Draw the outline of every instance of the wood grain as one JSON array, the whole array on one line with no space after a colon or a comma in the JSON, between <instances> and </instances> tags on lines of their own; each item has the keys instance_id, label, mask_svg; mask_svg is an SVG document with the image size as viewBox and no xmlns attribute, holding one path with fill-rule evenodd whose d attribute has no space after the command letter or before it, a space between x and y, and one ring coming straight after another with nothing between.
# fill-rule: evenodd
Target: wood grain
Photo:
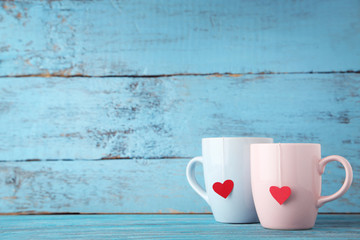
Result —
<instances>
[{"instance_id":1,"label":"wood grain","mask_svg":"<svg viewBox=\"0 0 360 240\"><path fill-rule=\"evenodd\" d=\"M228 0L192 1L188 0L160 1L137 0L133 1L110 0L78 1L0 1L0 212L148 212L152 213L209 212L209 207L188 187L184 173L186 162L192 157L201 154L201 137L226 136L256 136L273 137L276 142L321 142L323 156L337 154L348 158L354 169L354 184L345 196L320 208L324 212L360 212L360 73L360 47L360 2L355 0L331 1L242 1ZM323 177L323 194L331 194L341 186L344 174L341 165L329 164Z\"/></svg>"},{"instance_id":2,"label":"wood grain","mask_svg":"<svg viewBox=\"0 0 360 240\"><path fill-rule=\"evenodd\" d=\"M5 78L0 81L0 160L89 159L116 158L188 158L201 154L200 142L202 137L225 136L256 136L273 137L276 142L318 142L322 144L323 155L339 154L347 158L358 167L360 156L360 74L281 74L279 75L259 75L195 77L184 76L163 78L33 78L29 81L25 78Z\"/></svg>"},{"instance_id":3,"label":"wood grain","mask_svg":"<svg viewBox=\"0 0 360 240\"><path fill-rule=\"evenodd\" d=\"M58 75L85 75L92 76L115 75L156 75L180 73L219 73L276 72L304 72L359 71L360 51L358 44L360 40L360 2L356 0L284 1L257 0L253 1L220 0L202 1L181 0L169 1L150 1L146 0L126 1L115 0L75 1L41 1L19 0L17 1L2 1L0 8L0 47L0 75L39 75L43 76Z\"/></svg>"},{"instance_id":4,"label":"wood grain","mask_svg":"<svg viewBox=\"0 0 360 240\"><path fill-rule=\"evenodd\" d=\"M274 137L276 142L321 142L323 155L339 154L349 159L354 169L354 184L344 197L321 208L323 212L360 212L360 180L357 173L360 169L359 133L360 127L360 74L273 74L235 76L223 75L189 77L185 76L162 78L35 78L5 78L0 81L0 98L1 106L0 131L2 191L0 212L46 211L52 212L207 212L210 208L188 187L184 174L185 166L189 158L201 154L200 138L214 136L259 136ZM332 194L342 185L344 172L341 166L331 163L323 176L323 194ZM134 158L147 158L145 166L138 164ZM92 161L102 159L130 159L125 161Z\"/></svg>"},{"instance_id":5,"label":"wood grain","mask_svg":"<svg viewBox=\"0 0 360 240\"><path fill-rule=\"evenodd\" d=\"M0 163L0 213L26 213L24 214L65 212L72 213L200 213L209 212L210 208L203 199L194 192L187 182L185 174L186 165L189 159L141 159L136 160L69 161L8 162ZM320 212L360 212L359 177L355 173L353 185L347 193L339 199L329 203L320 208ZM329 164L323 177L322 195L329 195L338 190L342 184L344 177L344 170L333 164ZM197 178L202 185L203 183L202 169L200 165L197 169Z\"/></svg>"},{"instance_id":6,"label":"wood grain","mask_svg":"<svg viewBox=\"0 0 360 240\"><path fill-rule=\"evenodd\" d=\"M271 238L292 239L296 238L305 239L359 239L360 235L360 215L319 215L314 228L306 231L286 231L270 230L262 228L259 224L222 224L216 223L211 215L78 215L74 216L64 215L60 216L0 216L0 220L2 224L0 231L0 237L5 240L10 239L95 239L195 239L236 239L266 239Z\"/></svg>"},{"instance_id":7,"label":"wood grain","mask_svg":"<svg viewBox=\"0 0 360 240\"><path fill-rule=\"evenodd\" d=\"M91 161L17 162L1 163L0 168L0 213L23 212L31 213L42 212L87 212L94 213L98 212L109 213L115 212L136 213L176 213L209 212L209 208L203 201L188 185L185 174L187 159L169 160L151 160L125 160ZM198 175L199 182L203 184L201 167L199 168Z\"/></svg>"}]
</instances>

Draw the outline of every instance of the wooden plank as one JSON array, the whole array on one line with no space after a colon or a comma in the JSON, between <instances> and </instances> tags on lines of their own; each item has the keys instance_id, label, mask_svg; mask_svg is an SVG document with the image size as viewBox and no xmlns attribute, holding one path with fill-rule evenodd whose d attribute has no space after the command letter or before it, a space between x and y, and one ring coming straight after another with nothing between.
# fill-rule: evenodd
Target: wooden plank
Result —
<instances>
[{"instance_id":1,"label":"wooden plank","mask_svg":"<svg viewBox=\"0 0 360 240\"><path fill-rule=\"evenodd\" d=\"M360 157L360 74L282 74L278 75L259 75L195 77L184 76L163 78L39 78L4 78L0 82L0 160L75 159L128 158L188 158L201 154L201 138L215 136L256 136L273 137L276 142L318 142L322 144L324 155L339 154L349 159L357 168Z\"/></svg>"},{"instance_id":2,"label":"wooden plank","mask_svg":"<svg viewBox=\"0 0 360 240\"><path fill-rule=\"evenodd\" d=\"M271 238L292 239L296 238L305 239L359 239L360 235L360 215L319 215L315 226L312 230L304 231L288 231L268 230L261 227L260 224L219 224L214 221L212 215L63 215L57 216L1 216L0 219L2 226L0 232L1 239L70 239L74 238L79 239L188 239L206 239L266 239Z\"/></svg>"},{"instance_id":3,"label":"wooden plank","mask_svg":"<svg viewBox=\"0 0 360 240\"><path fill-rule=\"evenodd\" d=\"M130 213L143 212L158 213L199 212L209 212L209 208L191 188L186 182L185 170L188 160L184 159L177 160L137 160L87 161L27 162L21 162L1 163L0 168L0 213L21 212L124 212ZM198 181L203 182L201 176ZM199 174L203 173L200 168Z\"/></svg>"},{"instance_id":4,"label":"wooden plank","mask_svg":"<svg viewBox=\"0 0 360 240\"><path fill-rule=\"evenodd\" d=\"M144 75L184 73L201 73L226 72L237 73L270 71L275 72L344 71L348 70L359 71L360 51L358 44L360 40L360 20L359 16L360 2L356 0L286 1L245 1L229 0L193 1L189 0L159 1L140 0L132 1L108 0L84 1L42 1L18 0L16 1L2 1L0 10L0 75L16 75L41 74L45 76L52 74L59 75Z\"/></svg>"},{"instance_id":5,"label":"wooden plank","mask_svg":"<svg viewBox=\"0 0 360 240\"><path fill-rule=\"evenodd\" d=\"M32 162L6 162L0 164L0 213L14 213L18 212L33 213L65 212L112 213L202 213L211 211L209 207L188 185L185 174L185 170L188 159L173 159L153 160L118 160L96 161L60 161L50 162L46 161ZM359 178L356 173L354 183L348 193L336 201L327 204L320 208L320 212L360 212ZM329 166L324 174L323 187L323 194L331 194L341 187L343 179L343 170L333 166ZM197 170L197 179L203 184L202 170L200 166Z\"/></svg>"}]
</instances>

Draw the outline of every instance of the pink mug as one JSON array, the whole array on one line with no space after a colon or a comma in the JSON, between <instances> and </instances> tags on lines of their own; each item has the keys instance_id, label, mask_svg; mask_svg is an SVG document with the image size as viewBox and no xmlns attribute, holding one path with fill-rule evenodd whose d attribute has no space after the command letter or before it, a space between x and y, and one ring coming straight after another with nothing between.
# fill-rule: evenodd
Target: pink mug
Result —
<instances>
[{"instance_id":1,"label":"pink mug","mask_svg":"<svg viewBox=\"0 0 360 240\"><path fill-rule=\"evenodd\" d=\"M261 224L264 228L277 229L308 229L313 227L317 216L318 210L324 203L337 199L347 192L352 182L353 176L351 165L345 158L335 155L329 156L321 159L321 144L293 143L268 143L266 144L251 144L250 156L251 162L251 179L252 191L256 210ZM346 174L345 180L343 186L334 194L327 196L321 196L321 175L324 173L325 165L332 161L338 161L344 166Z\"/></svg>"}]
</instances>

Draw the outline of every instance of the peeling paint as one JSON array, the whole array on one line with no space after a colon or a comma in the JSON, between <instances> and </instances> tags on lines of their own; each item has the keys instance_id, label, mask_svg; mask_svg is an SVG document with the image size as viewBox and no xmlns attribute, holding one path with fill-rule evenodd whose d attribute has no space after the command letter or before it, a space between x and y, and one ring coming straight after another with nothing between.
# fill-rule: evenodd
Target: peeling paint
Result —
<instances>
[{"instance_id":1,"label":"peeling paint","mask_svg":"<svg viewBox=\"0 0 360 240\"><path fill-rule=\"evenodd\" d=\"M8 52L11 46L9 45L4 46L0 47L0 52Z\"/></svg>"},{"instance_id":2,"label":"peeling paint","mask_svg":"<svg viewBox=\"0 0 360 240\"><path fill-rule=\"evenodd\" d=\"M56 16L59 18L61 18L61 23L65 23L66 22L66 18L64 16L60 15Z\"/></svg>"},{"instance_id":3,"label":"peeling paint","mask_svg":"<svg viewBox=\"0 0 360 240\"><path fill-rule=\"evenodd\" d=\"M265 79L265 76L263 75L259 75L259 76L248 78L243 78L242 81L243 83L248 82L252 82Z\"/></svg>"},{"instance_id":4,"label":"peeling paint","mask_svg":"<svg viewBox=\"0 0 360 240\"><path fill-rule=\"evenodd\" d=\"M223 77L223 74L220 74L216 73L210 76L208 77Z\"/></svg>"},{"instance_id":5,"label":"peeling paint","mask_svg":"<svg viewBox=\"0 0 360 240\"><path fill-rule=\"evenodd\" d=\"M230 74L232 73L228 74L228 76L233 77L240 77L244 75L242 74Z\"/></svg>"},{"instance_id":6,"label":"peeling paint","mask_svg":"<svg viewBox=\"0 0 360 240\"><path fill-rule=\"evenodd\" d=\"M184 213L180 211L175 209L169 209L169 211L171 214L175 214Z\"/></svg>"},{"instance_id":7,"label":"peeling paint","mask_svg":"<svg viewBox=\"0 0 360 240\"><path fill-rule=\"evenodd\" d=\"M65 133L60 134L61 137L73 138L77 138L81 139L85 138L80 134L82 133L76 132L72 133L68 133L64 134Z\"/></svg>"},{"instance_id":8,"label":"peeling paint","mask_svg":"<svg viewBox=\"0 0 360 240\"><path fill-rule=\"evenodd\" d=\"M30 61L30 59L25 59L24 62L28 65L33 66L33 65Z\"/></svg>"},{"instance_id":9,"label":"peeling paint","mask_svg":"<svg viewBox=\"0 0 360 240\"><path fill-rule=\"evenodd\" d=\"M16 196L4 196L6 197L2 197L2 199L7 200L13 200L19 198Z\"/></svg>"},{"instance_id":10,"label":"peeling paint","mask_svg":"<svg viewBox=\"0 0 360 240\"><path fill-rule=\"evenodd\" d=\"M53 50L56 52L60 50L60 47L58 45L54 44L53 46Z\"/></svg>"}]
</instances>

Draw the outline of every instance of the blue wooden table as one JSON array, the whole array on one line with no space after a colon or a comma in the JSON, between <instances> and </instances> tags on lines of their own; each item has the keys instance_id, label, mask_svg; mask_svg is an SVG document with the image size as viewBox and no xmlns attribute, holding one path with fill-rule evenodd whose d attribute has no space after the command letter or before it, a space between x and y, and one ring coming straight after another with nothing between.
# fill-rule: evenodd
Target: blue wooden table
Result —
<instances>
[{"instance_id":1,"label":"blue wooden table","mask_svg":"<svg viewBox=\"0 0 360 240\"><path fill-rule=\"evenodd\" d=\"M0 237L2 240L9 239L13 240L16 239L260 239L273 238L292 239L296 238L301 239L311 239L315 238L324 239L360 239L360 214L353 214L349 215L339 214L323 214L318 216L315 227L311 230L299 231L288 231L270 230L262 228L259 224L224 224L215 222L212 215L208 214L170 215L165 215L158 214L154 215L47 215L13 216L0 216Z\"/></svg>"}]
</instances>

